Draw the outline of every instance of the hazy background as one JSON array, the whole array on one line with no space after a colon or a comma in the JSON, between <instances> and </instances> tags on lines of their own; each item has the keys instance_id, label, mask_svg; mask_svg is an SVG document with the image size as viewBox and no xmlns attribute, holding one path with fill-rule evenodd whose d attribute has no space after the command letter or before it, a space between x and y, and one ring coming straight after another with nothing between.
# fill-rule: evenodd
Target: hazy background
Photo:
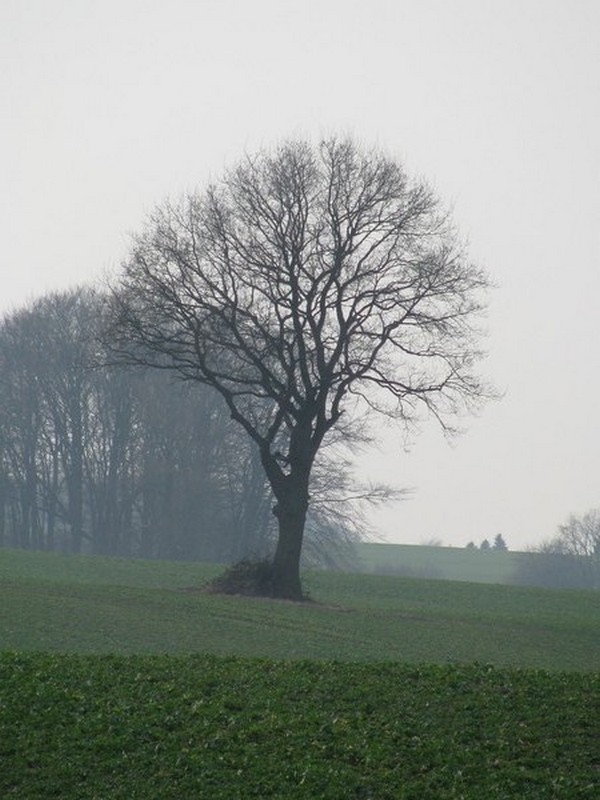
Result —
<instances>
[{"instance_id":1,"label":"hazy background","mask_svg":"<svg viewBox=\"0 0 600 800\"><path fill-rule=\"evenodd\" d=\"M416 488L411 499L376 515L376 526L391 542L416 543L434 537L458 546L502 533L512 550L549 538L568 514L600 505L600 323L600 2L596 0L304 0L295 3L284 0L0 0L0 272L0 314L52 289L90 282L117 268L127 249L128 233L139 229L146 214L163 198L201 185L244 152L292 135L351 133L367 144L378 143L404 161L409 171L428 179L454 211L456 222L470 242L471 256L486 267L497 287L491 298L485 372L506 395L468 423L467 432L450 447L433 425L425 427L408 453L392 429L383 429L384 446L361 459L364 476Z\"/></svg>"}]
</instances>

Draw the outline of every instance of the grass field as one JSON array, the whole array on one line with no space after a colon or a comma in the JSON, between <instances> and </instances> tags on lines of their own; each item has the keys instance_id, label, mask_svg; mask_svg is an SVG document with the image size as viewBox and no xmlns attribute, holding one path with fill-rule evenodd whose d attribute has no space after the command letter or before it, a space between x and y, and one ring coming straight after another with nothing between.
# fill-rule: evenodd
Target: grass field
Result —
<instances>
[{"instance_id":1,"label":"grass field","mask_svg":"<svg viewBox=\"0 0 600 800\"><path fill-rule=\"evenodd\" d=\"M523 568L536 558L536 554L520 552L471 549L465 548L364 542L356 546L357 558L356 565L357 571L380 574L394 574L408 576L471 582L509 584L522 583Z\"/></svg>"},{"instance_id":2,"label":"grass field","mask_svg":"<svg viewBox=\"0 0 600 800\"><path fill-rule=\"evenodd\" d=\"M207 594L197 589L219 570L215 566L78 557L0 550L0 797L81 799L128 798L354 798L434 800L441 798L595 798L599 796L600 594L336 573L310 573L305 580L314 602L306 605Z\"/></svg>"},{"instance_id":3,"label":"grass field","mask_svg":"<svg viewBox=\"0 0 600 800\"><path fill-rule=\"evenodd\" d=\"M359 661L401 660L405 662L454 663L482 662L503 666L523 666L546 669L596 669L600 667L600 593L561 591L339 573L313 573L306 576L306 585L315 602L309 605L206 594L198 589L220 569L216 566L69 556L1 550L0 557L2 600L0 607L0 650L96 653L204 653L258 657Z\"/></svg>"}]
</instances>

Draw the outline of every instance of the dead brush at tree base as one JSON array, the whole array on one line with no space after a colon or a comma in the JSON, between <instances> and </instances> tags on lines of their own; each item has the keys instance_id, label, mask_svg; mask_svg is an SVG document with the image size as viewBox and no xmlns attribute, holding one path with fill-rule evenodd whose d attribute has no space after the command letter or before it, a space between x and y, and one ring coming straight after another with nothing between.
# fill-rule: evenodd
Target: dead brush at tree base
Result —
<instances>
[{"instance_id":1,"label":"dead brush at tree base","mask_svg":"<svg viewBox=\"0 0 600 800\"><path fill-rule=\"evenodd\" d=\"M209 582L205 588L206 592L253 597L275 598L279 596L273 581L274 576L272 560L268 559L244 559L229 567L225 572ZM308 595L303 595L299 602L305 602L309 600Z\"/></svg>"}]
</instances>

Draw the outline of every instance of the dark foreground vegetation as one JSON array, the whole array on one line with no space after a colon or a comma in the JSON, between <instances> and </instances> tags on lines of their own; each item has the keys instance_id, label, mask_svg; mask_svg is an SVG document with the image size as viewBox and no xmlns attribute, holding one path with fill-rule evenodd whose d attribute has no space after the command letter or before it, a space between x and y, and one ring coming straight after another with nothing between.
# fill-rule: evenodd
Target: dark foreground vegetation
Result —
<instances>
[{"instance_id":1,"label":"dark foreground vegetation","mask_svg":"<svg viewBox=\"0 0 600 800\"><path fill-rule=\"evenodd\" d=\"M446 798L596 798L598 789L598 683L596 675L494 669L488 666L410 666L394 663L370 665L252 660L198 656L73 656L6 654L0 660L0 703L2 710L0 796L34 799L139 798L224 798L313 798L441 799Z\"/></svg>"}]
</instances>

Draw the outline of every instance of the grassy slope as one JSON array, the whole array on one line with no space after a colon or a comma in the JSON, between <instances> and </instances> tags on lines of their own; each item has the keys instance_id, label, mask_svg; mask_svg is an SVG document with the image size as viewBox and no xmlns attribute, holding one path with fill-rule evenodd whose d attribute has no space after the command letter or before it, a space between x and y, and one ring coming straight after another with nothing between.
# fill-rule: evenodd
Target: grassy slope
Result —
<instances>
[{"instance_id":1,"label":"grassy slope","mask_svg":"<svg viewBox=\"0 0 600 800\"><path fill-rule=\"evenodd\" d=\"M314 606L209 595L186 587L200 587L218 568L212 566L49 555L0 550L0 578L4 594L0 610L0 650L97 653L205 653L259 657L359 661L393 660L439 663L479 661L504 666L523 666L547 669L595 670L600 666L600 593L561 591L360 575L316 573L307 576L307 585L316 602Z\"/></svg>"},{"instance_id":2,"label":"grassy slope","mask_svg":"<svg viewBox=\"0 0 600 800\"><path fill-rule=\"evenodd\" d=\"M0 796L43 800L219 798L438 800L446 798L591 799L598 797L598 687L600 596L584 592L562 592L357 575L315 574L308 576L309 588L322 605L308 606L212 596L181 588L199 585L216 571L212 566L65 557L0 550L0 650L38 651L0 654ZM452 661L545 667L535 670L473 664L443 664ZM280 660L244 659L239 654L269 656ZM142 655L168 652L190 655Z\"/></svg>"},{"instance_id":3,"label":"grassy slope","mask_svg":"<svg viewBox=\"0 0 600 800\"><path fill-rule=\"evenodd\" d=\"M411 576L483 583L500 583L509 584L514 583L524 560L533 558L532 554L508 551L498 552L493 550L484 552L477 549L438 547L365 542L357 545L358 566L361 571L383 574L397 573Z\"/></svg>"}]
</instances>

